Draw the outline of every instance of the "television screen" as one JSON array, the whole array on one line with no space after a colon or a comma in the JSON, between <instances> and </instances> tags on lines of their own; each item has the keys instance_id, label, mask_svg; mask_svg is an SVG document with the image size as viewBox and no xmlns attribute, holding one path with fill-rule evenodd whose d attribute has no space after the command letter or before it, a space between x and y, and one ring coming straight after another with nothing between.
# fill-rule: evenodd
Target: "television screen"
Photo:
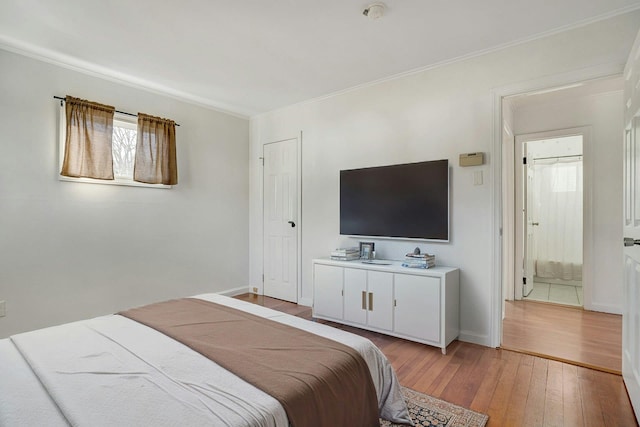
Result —
<instances>
[{"instance_id":1,"label":"television screen","mask_svg":"<svg viewBox=\"0 0 640 427\"><path fill-rule=\"evenodd\" d=\"M345 235L390 237L445 241L449 241L449 173L448 160L441 160L348 170L340 170L340 234Z\"/></svg>"}]
</instances>

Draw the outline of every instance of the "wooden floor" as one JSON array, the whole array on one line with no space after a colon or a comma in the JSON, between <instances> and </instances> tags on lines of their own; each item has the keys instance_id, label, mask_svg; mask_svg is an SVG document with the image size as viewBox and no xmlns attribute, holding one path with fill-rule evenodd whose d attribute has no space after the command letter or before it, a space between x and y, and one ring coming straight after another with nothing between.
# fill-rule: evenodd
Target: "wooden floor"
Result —
<instances>
[{"instance_id":1,"label":"wooden floor","mask_svg":"<svg viewBox=\"0 0 640 427\"><path fill-rule=\"evenodd\" d=\"M455 341L448 347L446 356L437 348L329 322L322 322L367 337L379 347L391 362L402 385L461 406L489 415L488 427L513 426L638 426L620 376L530 355ZM245 294L235 297L307 319L311 318L311 308L266 297Z\"/></svg>"},{"instance_id":2,"label":"wooden floor","mask_svg":"<svg viewBox=\"0 0 640 427\"><path fill-rule=\"evenodd\" d=\"M584 309L530 301L507 301L503 326L502 348L526 352L601 370L621 374L622 336L622 316L584 310Z\"/></svg>"}]
</instances>

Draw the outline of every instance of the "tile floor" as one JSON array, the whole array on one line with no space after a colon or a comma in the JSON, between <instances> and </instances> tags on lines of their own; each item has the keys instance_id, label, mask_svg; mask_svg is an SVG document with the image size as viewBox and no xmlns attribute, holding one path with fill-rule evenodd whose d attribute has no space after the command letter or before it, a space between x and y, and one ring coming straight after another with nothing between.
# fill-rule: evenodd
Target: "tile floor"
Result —
<instances>
[{"instance_id":1,"label":"tile floor","mask_svg":"<svg viewBox=\"0 0 640 427\"><path fill-rule=\"evenodd\" d=\"M568 305L581 306L583 305L583 290L581 286L553 284L541 282L534 282L533 289L529 295L522 299L529 300L542 301Z\"/></svg>"}]
</instances>

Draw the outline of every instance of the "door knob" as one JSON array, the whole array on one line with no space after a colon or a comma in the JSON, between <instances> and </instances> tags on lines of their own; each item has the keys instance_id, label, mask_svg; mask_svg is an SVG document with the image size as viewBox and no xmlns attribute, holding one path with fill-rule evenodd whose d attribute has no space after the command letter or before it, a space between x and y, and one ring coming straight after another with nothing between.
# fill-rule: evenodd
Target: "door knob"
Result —
<instances>
[{"instance_id":1,"label":"door knob","mask_svg":"<svg viewBox=\"0 0 640 427\"><path fill-rule=\"evenodd\" d=\"M636 245L640 245L640 239L635 239L627 237L624 237L624 246L626 247L630 247Z\"/></svg>"},{"instance_id":2,"label":"door knob","mask_svg":"<svg viewBox=\"0 0 640 427\"><path fill-rule=\"evenodd\" d=\"M532 222L531 225L534 226L539 226L539 222Z\"/></svg>"},{"instance_id":3,"label":"door knob","mask_svg":"<svg viewBox=\"0 0 640 427\"><path fill-rule=\"evenodd\" d=\"M288 221L288 222L291 226L293 229L296 225L294 221L293 221Z\"/></svg>"}]
</instances>

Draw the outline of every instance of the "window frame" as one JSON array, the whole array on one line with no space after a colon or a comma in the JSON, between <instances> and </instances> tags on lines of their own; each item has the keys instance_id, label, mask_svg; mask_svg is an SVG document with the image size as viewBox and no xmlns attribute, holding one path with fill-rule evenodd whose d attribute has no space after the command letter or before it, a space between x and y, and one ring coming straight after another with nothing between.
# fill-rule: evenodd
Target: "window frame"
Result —
<instances>
[{"instance_id":1,"label":"window frame","mask_svg":"<svg viewBox=\"0 0 640 427\"><path fill-rule=\"evenodd\" d=\"M160 189L172 189L173 185L158 184L154 184L139 182L129 179L116 176L114 171L114 180L108 180L80 177L71 177L60 175L64 159L64 153L66 138L66 112L64 103L61 103L59 113L59 127L58 150L58 180L61 181L94 184L142 187ZM137 128L137 117L116 112L114 115L114 128L117 124L120 127Z\"/></svg>"}]
</instances>

